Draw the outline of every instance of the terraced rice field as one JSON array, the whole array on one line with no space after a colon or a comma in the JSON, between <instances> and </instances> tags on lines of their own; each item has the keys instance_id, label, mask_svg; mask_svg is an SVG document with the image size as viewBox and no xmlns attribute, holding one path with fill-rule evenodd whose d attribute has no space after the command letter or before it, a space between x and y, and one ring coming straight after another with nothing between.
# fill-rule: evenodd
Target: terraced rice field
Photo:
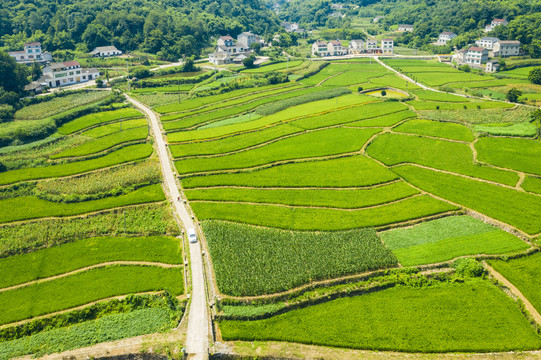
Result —
<instances>
[{"instance_id":1,"label":"terraced rice field","mask_svg":"<svg viewBox=\"0 0 541 360\"><path fill-rule=\"evenodd\" d=\"M0 308L0 325L5 325L0 344L0 358L7 359L17 354L21 355L61 351L106 341L144 334L177 326L183 309L173 297L169 307L157 304L159 297L143 300L131 294L168 291L174 296L182 296L184 292L184 254L181 241L173 236L178 234L178 227L175 223L161 186L161 173L148 138L148 124L140 112L132 108L122 108L115 110L95 112L67 122L59 128L56 137L47 143L30 143L21 148L5 149L3 156L18 167L2 173L0 183L5 186L0 189ZM69 95L43 104L43 111L55 115L51 108L70 98L76 105L94 98L102 92L94 92L96 96L74 99ZM110 300L111 296L125 298L124 307L114 310L121 300ZM64 334L62 347L58 347L58 339L51 341L55 334ZM142 326L141 319L156 322L151 326ZM34 112L34 106L21 112ZM101 308L97 310L86 310L92 306ZM75 307L85 307L83 311L74 310ZM28 159L17 164L17 159Z\"/></svg>"}]
</instances>

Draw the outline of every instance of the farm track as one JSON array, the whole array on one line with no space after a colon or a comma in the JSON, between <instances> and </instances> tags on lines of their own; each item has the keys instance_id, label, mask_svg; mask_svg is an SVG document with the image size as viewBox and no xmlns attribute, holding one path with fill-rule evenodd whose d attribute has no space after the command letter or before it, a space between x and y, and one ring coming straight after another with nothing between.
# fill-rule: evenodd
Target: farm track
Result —
<instances>
[{"instance_id":1,"label":"farm track","mask_svg":"<svg viewBox=\"0 0 541 360\"><path fill-rule=\"evenodd\" d=\"M272 206L281 207L293 209L299 208L304 209L314 209L327 210L329 209L342 211L351 212L376 208L382 207L393 204L413 198L418 197L424 194L415 194L400 199L374 205L367 206L363 207L353 208L344 208L328 206L299 205L294 205L275 203L256 202L240 201L235 201L203 200L191 200L190 203L209 203L232 204L244 204L249 205Z\"/></svg>"},{"instance_id":2,"label":"farm track","mask_svg":"<svg viewBox=\"0 0 541 360\"><path fill-rule=\"evenodd\" d=\"M111 261L84 267L75 270L60 274L44 278L42 278L28 282L15 285L4 288L0 288L0 293L40 283L47 282L84 272L94 269L107 267L116 265L131 266L146 266L166 268L166 269L173 268L179 268L184 266L181 264L170 264L157 262L139 261Z\"/></svg>"},{"instance_id":3,"label":"farm track","mask_svg":"<svg viewBox=\"0 0 541 360\"><path fill-rule=\"evenodd\" d=\"M501 283L507 288L508 288L513 295L518 298L523 302L526 309L530 314L538 325L541 325L541 315L530 302L522 293L521 291L502 275L484 261L483 260L483 265L490 274L493 277Z\"/></svg>"},{"instance_id":4,"label":"farm track","mask_svg":"<svg viewBox=\"0 0 541 360\"><path fill-rule=\"evenodd\" d=\"M323 84L326 81L339 75L345 72L339 72L337 73L332 75L326 78L317 84L314 86L316 86L320 87L322 83Z\"/></svg>"}]
</instances>

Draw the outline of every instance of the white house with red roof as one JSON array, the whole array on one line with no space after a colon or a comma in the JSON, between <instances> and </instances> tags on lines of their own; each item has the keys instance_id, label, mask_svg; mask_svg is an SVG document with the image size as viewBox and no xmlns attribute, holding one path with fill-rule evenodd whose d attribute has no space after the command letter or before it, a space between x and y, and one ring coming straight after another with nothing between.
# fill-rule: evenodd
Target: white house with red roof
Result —
<instances>
[{"instance_id":1,"label":"white house with red roof","mask_svg":"<svg viewBox=\"0 0 541 360\"><path fill-rule=\"evenodd\" d=\"M481 67L481 65L485 63L488 59L488 51L486 48L480 47L475 47L471 46L473 47L468 48L465 58L467 64L473 67Z\"/></svg>"},{"instance_id":2,"label":"white house with red roof","mask_svg":"<svg viewBox=\"0 0 541 360\"><path fill-rule=\"evenodd\" d=\"M82 69L78 61L66 61L68 62L51 63L43 68L43 76L37 81L45 84L51 88L82 83L87 81L96 79L100 74L98 70L94 68L88 69Z\"/></svg>"}]
</instances>

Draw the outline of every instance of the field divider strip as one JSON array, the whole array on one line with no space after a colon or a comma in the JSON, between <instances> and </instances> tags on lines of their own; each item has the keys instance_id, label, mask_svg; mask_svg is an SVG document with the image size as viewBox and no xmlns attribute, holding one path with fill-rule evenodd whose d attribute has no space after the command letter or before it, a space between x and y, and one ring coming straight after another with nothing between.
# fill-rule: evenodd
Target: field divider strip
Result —
<instances>
[{"instance_id":1,"label":"field divider strip","mask_svg":"<svg viewBox=\"0 0 541 360\"><path fill-rule=\"evenodd\" d=\"M328 80L337 76L340 75L346 71L342 71L344 72L339 72L335 74L331 75L323 80L317 84L314 86L316 86L320 87L322 83L323 83Z\"/></svg>"},{"instance_id":2,"label":"field divider strip","mask_svg":"<svg viewBox=\"0 0 541 360\"><path fill-rule=\"evenodd\" d=\"M62 219L67 219L97 215L108 212L112 211L117 210L127 209L140 206L154 204L163 204L167 203L167 199L162 201L159 201L142 203L122 206L105 209L97 211L87 212L81 214L66 216L54 216L35 218L23 220L14 221L12 222L0 223L0 227L5 226L10 226L22 224L37 221L47 220Z\"/></svg>"},{"instance_id":3,"label":"field divider strip","mask_svg":"<svg viewBox=\"0 0 541 360\"><path fill-rule=\"evenodd\" d=\"M89 270L111 266L119 265L124 266L146 266L166 268L166 269L173 268L180 268L184 266L181 264L172 264L156 262L140 261L111 261L88 266L64 273L52 276L45 278L38 279L28 282L10 286L5 288L0 288L0 293L36 284L40 283L47 282L66 277L80 273L85 272Z\"/></svg>"},{"instance_id":4,"label":"field divider strip","mask_svg":"<svg viewBox=\"0 0 541 360\"><path fill-rule=\"evenodd\" d=\"M416 137L426 138L436 140L458 143L464 144L470 146L472 142L458 140L445 138L420 134L411 133L395 131L391 131L392 133L402 135Z\"/></svg>"},{"instance_id":5,"label":"field divider strip","mask_svg":"<svg viewBox=\"0 0 541 360\"><path fill-rule=\"evenodd\" d=\"M140 116L134 116L118 119L100 123L89 126L73 132L69 134L62 134L63 136L67 136L80 135L80 133L93 129L103 126L113 124L130 120L133 120L144 119L144 116L141 112ZM96 114L98 113L91 113L87 115Z\"/></svg>"},{"instance_id":6,"label":"field divider strip","mask_svg":"<svg viewBox=\"0 0 541 360\"><path fill-rule=\"evenodd\" d=\"M493 268L485 261L483 261L483 265L485 269L489 272L489 274L505 286L515 297L520 299L524 304L524 306L529 313L537 324L537 325L541 325L541 316L540 314L526 297L522 293L520 290L501 274Z\"/></svg>"},{"instance_id":7,"label":"field divider strip","mask_svg":"<svg viewBox=\"0 0 541 360\"><path fill-rule=\"evenodd\" d=\"M89 160L103 156L107 155L122 148L127 146L146 143L148 139L148 134L147 137L143 139L138 139L124 142L114 145L99 152L78 156L68 156L57 158L54 160L77 159L81 161ZM76 160L72 162L77 162ZM58 163L54 165L59 165ZM96 140L98 139L93 139ZM85 144L87 143L82 143Z\"/></svg>"},{"instance_id":8,"label":"field divider strip","mask_svg":"<svg viewBox=\"0 0 541 360\"><path fill-rule=\"evenodd\" d=\"M245 189L268 190L338 190L336 191L345 190L349 190L370 189L390 185L399 182L403 182L402 178L389 181L372 185L352 187L290 187L263 187L245 186L225 185L221 185L202 187L190 188L185 190L214 189L226 188L239 189Z\"/></svg>"},{"instance_id":9,"label":"field divider strip","mask_svg":"<svg viewBox=\"0 0 541 360\"><path fill-rule=\"evenodd\" d=\"M353 212L354 211L370 209L377 208L397 203L417 197L424 195L420 193L418 194L411 195L403 198L384 203L362 207L352 208L344 208L328 206L299 205L295 205L275 203L256 202L242 201L231 201L223 200L225 201L215 200L190 200L191 203L208 203L231 204L242 204L251 205L272 206L289 208L293 209L297 208L308 209L312 209L333 210Z\"/></svg>"}]
</instances>

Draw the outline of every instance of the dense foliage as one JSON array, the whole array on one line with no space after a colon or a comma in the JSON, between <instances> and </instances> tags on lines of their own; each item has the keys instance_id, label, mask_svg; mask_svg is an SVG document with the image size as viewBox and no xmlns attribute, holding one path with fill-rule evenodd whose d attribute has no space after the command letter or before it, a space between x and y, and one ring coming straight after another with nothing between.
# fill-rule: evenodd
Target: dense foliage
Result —
<instances>
[{"instance_id":1,"label":"dense foliage","mask_svg":"<svg viewBox=\"0 0 541 360\"><path fill-rule=\"evenodd\" d=\"M198 54L202 48L210 44L212 37L229 34L235 36L244 30L260 34L275 31L278 27L278 19L257 0L231 0L226 2L188 1L170 1L158 2L147 0L140 1L124 0L120 1L104 0L93 1L88 0L53 2L42 0L23 2L16 0L1 0L0 5L0 45L9 50L20 50L25 41L41 41L46 50L75 49L83 51L90 51L97 46L115 45L123 51L134 50L142 50L153 53L164 59L175 60L182 56Z\"/></svg>"}]
</instances>

